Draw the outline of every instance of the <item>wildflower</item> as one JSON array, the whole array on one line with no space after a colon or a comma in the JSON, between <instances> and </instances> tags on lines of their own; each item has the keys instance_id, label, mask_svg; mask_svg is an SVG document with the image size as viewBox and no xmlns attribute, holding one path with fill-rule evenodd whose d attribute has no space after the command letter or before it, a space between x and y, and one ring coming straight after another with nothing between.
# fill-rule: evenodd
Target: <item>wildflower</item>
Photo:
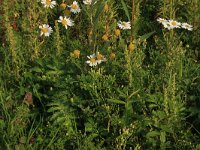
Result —
<instances>
[{"instance_id":1,"label":"wildflower","mask_svg":"<svg viewBox=\"0 0 200 150\"><path fill-rule=\"evenodd\" d=\"M135 47L133 42L131 42L128 46L128 50L131 52L133 52L133 51Z\"/></svg>"},{"instance_id":2,"label":"wildflower","mask_svg":"<svg viewBox=\"0 0 200 150\"><path fill-rule=\"evenodd\" d=\"M109 57L111 59L109 60L114 60L116 58L116 54L115 53L111 53Z\"/></svg>"},{"instance_id":3,"label":"wildflower","mask_svg":"<svg viewBox=\"0 0 200 150\"><path fill-rule=\"evenodd\" d=\"M70 18L64 17L63 19L63 16L60 16L58 22L62 23L63 27L64 25L67 30L68 28L68 26L73 26L74 24L74 23Z\"/></svg>"},{"instance_id":4,"label":"wildflower","mask_svg":"<svg viewBox=\"0 0 200 150\"><path fill-rule=\"evenodd\" d=\"M163 24L164 23L168 22L166 19L162 18L158 18L157 20L158 22Z\"/></svg>"},{"instance_id":5,"label":"wildflower","mask_svg":"<svg viewBox=\"0 0 200 150\"><path fill-rule=\"evenodd\" d=\"M76 58L79 58L80 56L80 50L77 49L75 50L71 53L71 57L72 56Z\"/></svg>"},{"instance_id":6,"label":"wildflower","mask_svg":"<svg viewBox=\"0 0 200 150\"><path fill-rule=\"evenodd\" d=\"M102 37L103 42L104 41L108 41L108 35L106 34L105 33Z\"/></svg>"},{"instance_id":7,"label":"wildflower","mask_svg":"<svg viewBox=\"0 0 200 150\"><path fill-rule=\"evenodd\" d=\"M131 25L130 22L119 21L119 23L117 23L117 24L119 28L124 30L127 29L131 29Z\"/></svg>"},{"instance_id":8,"label":"wildflower","mask_svg":"<svg viewBox=\"0 0 200 150\"><path fill-rule=\"evenodd\" d=\"M106 3L104 6L104 12L107 13L108 13L109 9L109 5Z\"/></svg>"},{"instance_id":9,"label":"wildflower","mask_svg":"<svg viewBox=\"0 0 200 150\"><path fill-rule=\"evenodd\" d=\"M77 2L75 1L73 1L72 5L68 6L69 8L70 6L70 11L74 13L75 14L80 12L81 11L79 6Z\"/></svg>"},{"instance_id":10,"label":"wildflower","mask_svg":"<svg viewBox=\"0 0 200 150\"><path fill-rule=\"evenodd\" d=\"M25 95L23 102L25 102L29 107L29 105L33 105L33 100L32 93L31 92L27 92Z\"/></svg>"},{"instance_id":11,"label":"wildflower","mask_svg":"<svg viewBox=\"0 0 200 150\"><path fill-rule=\"evenodd\" d=\"M50 32L53 32L52 28L47 24L44 24L41 26L38 27L41 29L40 37L41 36L44 34L44 36L48 36L52 33Z\"/></svg>"},{"instance_id":12,"label":"wildflower","mask_svg":"<svg viewBox=\"0 0 200 150\"><path fill-rule=\"evenodd\" d=\"M86 5L91 5L92 4L92 0L83 0L83 3Z\"/></svg>"},{"instance_id":13,"label":"wildflower","mask_svg":"<svg viewBox=\"0 0 200 150\"><path fill-rule=\"evenodd\" d=\"M63 9L65 9L67 5L67 4L63 2L63 3L60 4L60 8Z\"/></svg>"},{"instance_id":14,"label":"wildflower","mask_svg":"<svg viewBox=\"0 0 200 150\"><path fill-rule=\"evenodd\" d=\"M181 23L178 22L173 20L169 20L170 29L176 28L180 28L181 24Z\"/></svg>"},{"instance_id":15,"label":"wildflower","mask_svg":"<svg viewBox=\"0 0 200 150\"><path fill-rule=\"evenodd\" d=\"M192 25L190 25L187 23L183 23L182 22L181 27L190 31L194 30L193 29Z\"/></svg>"},{"instance_id":16,"label":"wildflower","mask_svg":"<svg viewBox=\"0 0 200 150\"><path fill-rule=\"evenodd\" d=\"M44 6L46 8L50 8L48 7L52 8L55 7L56 3L56 1L46 0L41 0L41 2Z\"/></svg>"},{"instance_id":17,"label":"wildflower","mask_svg":"<svg viewBox=\"0 0 200 150\"><path fill-rule=\"evenodd\" d=\"M119 29L115 29L114 33L115 31L115 36L118 36L116 37L120 36L121 32L120 34L121 31Z\"/></svg>"},{"instance_id":18,"label":"wildflower","mask_svg":"<svg viewBox=\"0 0 200 150\"><path fill-rule=\"evenodd\" d=\"M87 64L89 64L89 66L92 66L90 67L98 65L97 64L97 62L95 54L93 54L89 56L86 57L90 60L86 61Z\"/></svg>"},{"instance_id":19,"label":"wildflower","mask_svg":"<svg viewBox=\"0 0 200 150\"><path fill-rule=\"evenodd\" d=\"M98 52L97 53L96 60L99 65L102 61L103 62L107 60L106 59L103 55Z\"/></svg>"}]
</instances>

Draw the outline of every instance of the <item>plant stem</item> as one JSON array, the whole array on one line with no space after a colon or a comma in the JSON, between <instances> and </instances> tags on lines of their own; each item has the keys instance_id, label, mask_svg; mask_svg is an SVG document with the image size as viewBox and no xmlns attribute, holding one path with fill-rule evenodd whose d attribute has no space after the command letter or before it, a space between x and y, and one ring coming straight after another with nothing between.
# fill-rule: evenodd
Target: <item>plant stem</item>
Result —
<instances>
[{"instance_id":1,"label":"plant stem","mask_svg":"<svg viewBox=\"0 0 200 150\"><path fill-rule=\"evenodd\" d=\"M134 22L135 8L135 4L134 0L132 0L132 12L131 25L131 42L133 39L133 28Z\"/></svg>"}]
</instances>

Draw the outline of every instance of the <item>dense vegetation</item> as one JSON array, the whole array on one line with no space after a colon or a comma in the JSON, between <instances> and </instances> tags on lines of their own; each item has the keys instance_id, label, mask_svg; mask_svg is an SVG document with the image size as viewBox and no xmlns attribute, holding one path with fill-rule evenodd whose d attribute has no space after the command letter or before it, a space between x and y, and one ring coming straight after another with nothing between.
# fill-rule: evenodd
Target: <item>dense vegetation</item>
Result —
<instances>
[{"instance_id":1,"label":"dense vegetation","mask_svg":"<svg viewBox=\"0 0 200 150\"><path fill-rule=\"evenodd\" d=\"M200 36L200 8L198 0L94 0L90 4L90 0L77 0L77 4L74 0L0 0L0 149L13 150L71 150L75 149L84 150L123 150L170 149L191 150L200 149Z\"/></svg>"}]
</instances>

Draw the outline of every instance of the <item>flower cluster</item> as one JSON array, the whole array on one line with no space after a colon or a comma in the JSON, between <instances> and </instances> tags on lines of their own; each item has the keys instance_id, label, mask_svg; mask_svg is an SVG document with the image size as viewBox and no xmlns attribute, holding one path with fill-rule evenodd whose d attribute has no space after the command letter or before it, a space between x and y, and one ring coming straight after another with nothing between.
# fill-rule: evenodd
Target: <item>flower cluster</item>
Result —
<instances>
[{"instance_id":1,"label":"flower cluster","mask_svg":"<svg viewBox=\"0 0 200 150\"><path fill-rule=\"evenodd\" d=\"M67 8L64 12L64 15L63 16L59 16L59 19L56 21L58 22L66 28L64 29L68 29L70 27L74 26L74 22L69 16L70 13L76 14L80 12L81 10L77 1L74 1L70 4L72 5L67 5L67 3L63 2L60 4L60 8L64 9ZM104 63L107 59L103 55L98 52L88 56L87 57L89 60L86 61L87 64L92 67L102 63L103 61ZM131 24L128 20L128 22L124 21L119 21L117 24L117 25L119 29L116 29L115 32L115 36L120 36L120 29L123 30L131 29ZM51 28L48 24L44 24L39 26L40 32L40 36L42 36L49 37L50 35L53 31L52 26ZM54 8L57 4L55 0L37 0L42 3L45 8ZM98 1L94 0L83 0L83 4L88 5L92 5L96 3ZM70 55L76 58L79 58L80 56L80 50L74 50ZM102 38L103 41L108 41L109 39L109 37L106 33ZM115 58L115 54L113 53L110 57L110 59L114 59ZM109 7L108 6L107 3L105 6ZM106 10L107 10L106 12L108 11L108 7ZM65 13L67 11L68 14Z\"/></svg>"},{"instance_id":2,"label":"flower cluster","mask_svg":"<svg viewBox=\"0 0 200 150\"><path fill-rule=\"evenodd\" d=\"M58 22L62 24L67 30L69 26L70 27L74 25L74 21L69 18L71 17L61 16L60 15ZM45 36L49 36L53 31L51 27L47 24L42 24L44 25L40 26L39 27L41 31L40 32L40 36L44 35ZM71 12L75 14L80 12L80 8L77 2L75 1L74 0L72 4L67 7L69 7ZM51 8L55 7L56 3L56 1L50 0L41 0L41 2L44 6L46 8ZM64 3L63 4L64 6Z\"/></svg>"},{"instance_id":3,"label":"flower cluster","mask_svg":"<svg viewBox=\"0 0 200 150\"><path fill-rule=\"evenodd\" d=\"M187 23L181 23L174 20L167 20L163 18L158 18L157 21L163 25L165 29L166 28L169 30L176 28L183 28L188 30L191 31L193 30L193 27Z\"/></svg>"},{"instance_id":4,"label":"flower cluster","mask_svg":"<svg viewBox=\"0 0 200 150\"><path fill-rule=\"evenodd\" d=\"M89 56L86 57L90 60L87 60L86 63L89 64L89 66L92 66L90 67L95 66L101 63L106 61L106 59L103 55L98 52L97 53L96 55L95 53Z\"/></svg>"}]
</instances>

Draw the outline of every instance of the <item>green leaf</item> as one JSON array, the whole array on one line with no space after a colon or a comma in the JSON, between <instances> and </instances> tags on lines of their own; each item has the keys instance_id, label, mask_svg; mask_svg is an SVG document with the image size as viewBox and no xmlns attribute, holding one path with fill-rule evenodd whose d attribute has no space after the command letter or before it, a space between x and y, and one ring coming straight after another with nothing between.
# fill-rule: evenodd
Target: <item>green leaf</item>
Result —
<instances>
[{"instance_id":1,"label":"green leaf","mask_svg":"<svg viewBox=\"0 0 200 150\"><path fill-rule=\"evenodd\" d=\"M126 103L124 101L113 99L107 99L107 101L112 103L121 104L125 105Z\"/></svg>"},{"instance_id":2,"label":"green leaf","mask_svg":"<svg viewBox=\"0 0 200 150\"><path fill-rule=\"evenodd\" d=\"M126 15L127 16L129 21L130 21L130 17L129 12L127 6L124 1L125 0L121 0L122 5Z\"/></svg>"},{"instance_id":3,"label":"green leaf","mask_svg":"<svg viewBox=\"0 0 200 150\"><path fill-rule=\"evenodd\" d=\"M103 11L103 7L104 7L103 3L100 3L97 10L94 18L92 19L94 19L93 24L94 27L96 27L98 22L98 20Z\"/></svg>"},{"instance_id":4,"label":"green leaf","mask_svg":"<svg viewBox=\"0 0 200 150\"><path fill-rule=\"evenodd\" d=\"M155 33L155 31L148 33L141 36L140 37L139 39L143 41L144 40L148 39L149 37Z\"/></svg>"},{"instance_id":5,"label":"green leaf","mask_svg":"<svg viewBox=\"0 0 200 150\"><path fill-rule=\"evenodd\" d=\"M148 132L146 136L147 138L159 136L161 134L157 131L150 131L152 132Z\"/></svg>"},{"instance_id":6,"label":"green leaf","mask_svg":"<svg viewBox=\"0 0 200 150\"><path fill-rule=\"evenodd\" d=\"M42 73L43 72L41 68L37 67L35 67L31 69L31 71L39 73Z\"/></svg>"},{"instance_id":7,"label":"green leaf","mask_svg":"<svg viewBox=\"0 0 200 150\"><path fill-rule=\"evenodd\" d=\"M160 139L161 143L165 143L166 141L166 132L161 132L160 137Z\"/></svg>"}]
</instances>

